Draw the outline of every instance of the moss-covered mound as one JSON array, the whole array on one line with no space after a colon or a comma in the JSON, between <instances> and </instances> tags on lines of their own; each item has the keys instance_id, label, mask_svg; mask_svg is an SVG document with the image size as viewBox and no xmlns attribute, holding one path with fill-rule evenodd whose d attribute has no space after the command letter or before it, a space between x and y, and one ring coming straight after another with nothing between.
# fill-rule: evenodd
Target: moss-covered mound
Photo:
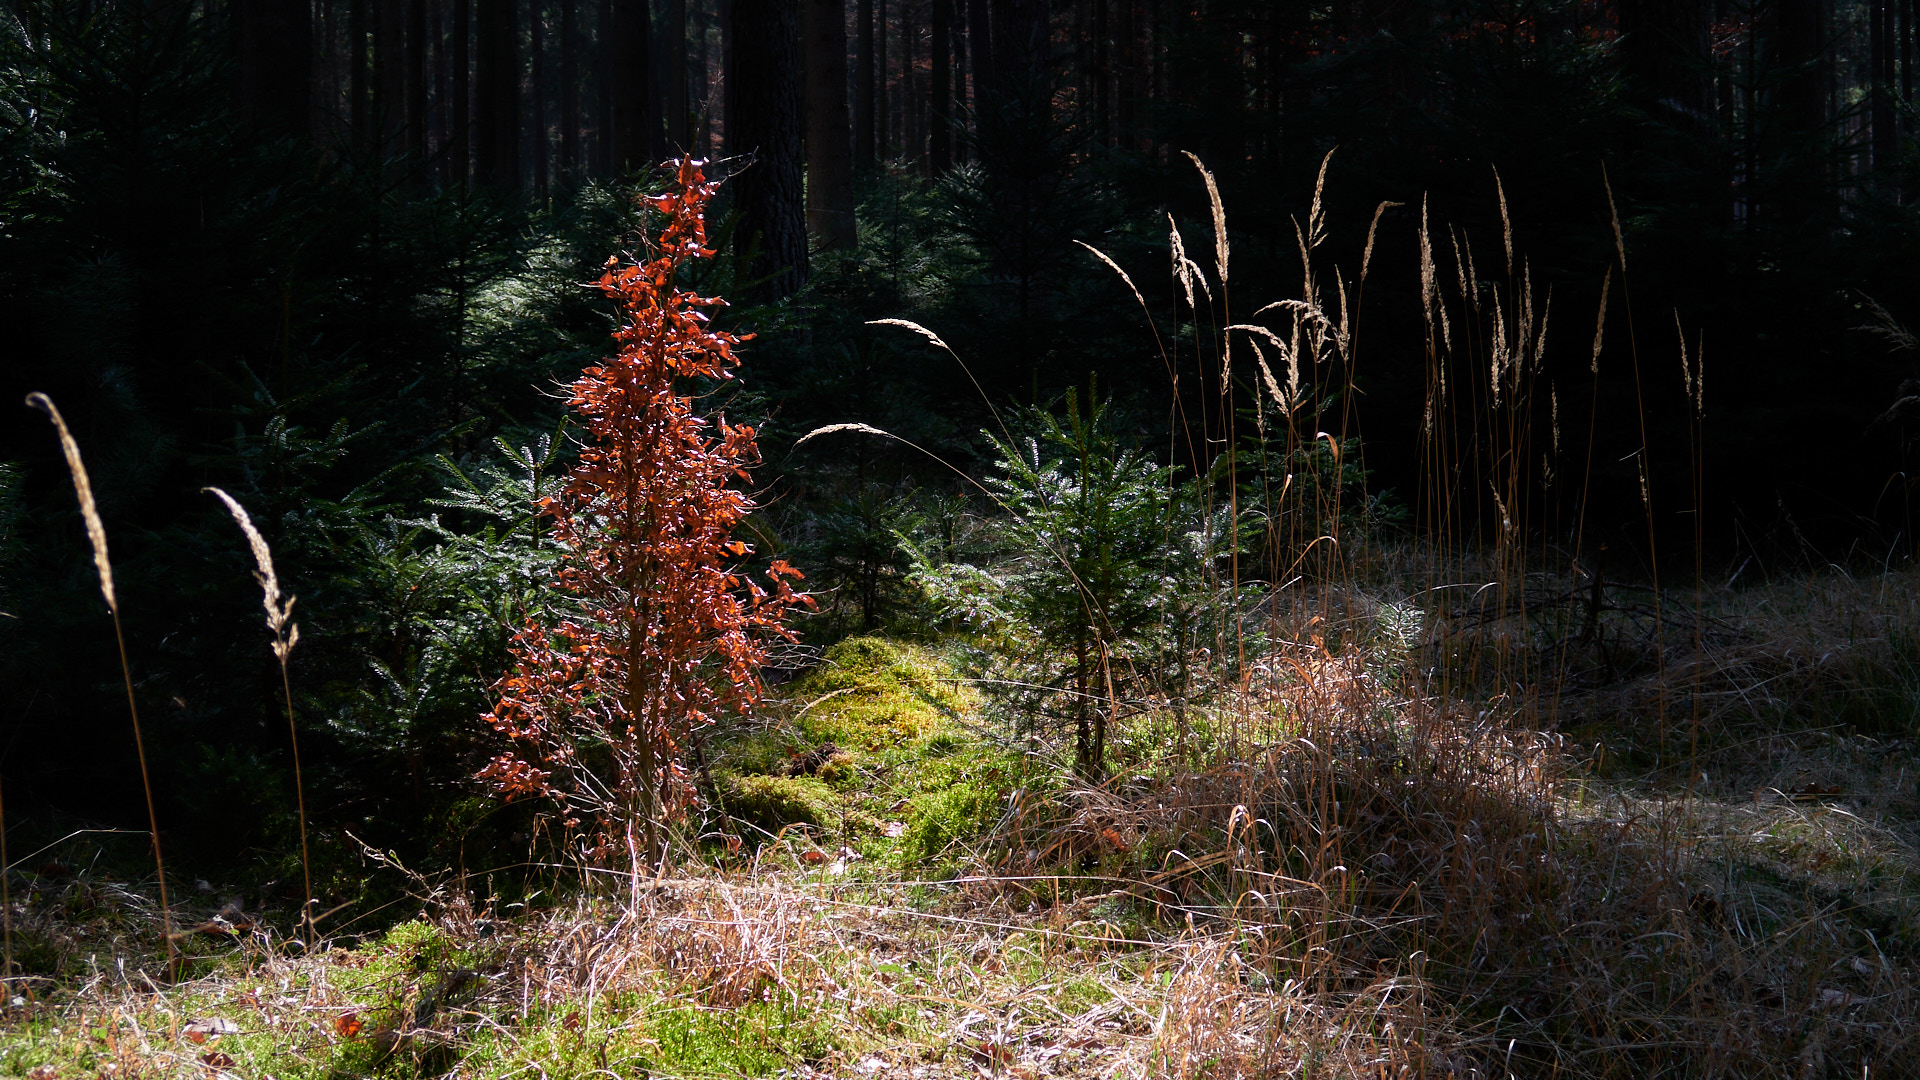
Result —
<instances>
[{"instance_id":1,"label":"moss-covered mound","mask_svg":"<svg viewBox=\"0 0 1920 1080\"><path fill-rule=\"evenodd\" d=\"M828 649L820 664L788 686L788 718L769 729L721 743L714 775L728 814L763 841L775 836L831 848L847 847L869 861L896 868L954 863L997 822L1005 792L1015 788L1020 756L984 737L973 725L977 696L942 658L925 648L870 637L848 639Z\"/></svg>"}]
</instances>

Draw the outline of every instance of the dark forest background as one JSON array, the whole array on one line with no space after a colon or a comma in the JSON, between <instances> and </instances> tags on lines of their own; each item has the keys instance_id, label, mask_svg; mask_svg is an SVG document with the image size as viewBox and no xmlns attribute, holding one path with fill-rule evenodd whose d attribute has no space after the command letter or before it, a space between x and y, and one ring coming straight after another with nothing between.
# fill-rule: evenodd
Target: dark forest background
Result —
<instances>
[{"instance_id":1,"label":"dark forest background","mask_svg":"<svg viewBox=\"0 0 1920 1080\"><path fill-rule=\"evenodd\" d=\"M0 402L45 390L74 424L106 516L169 853L184 871L295 879L285 719L244 544L203 484L231 490L267 532L303 631L291 665L320 858L351 877L347 832L445 864L496 865L525 824L471 787L492 735L478 721L513 623L541 600L551 557L529 504L569 451L557 386L606 350L613 311L587 283L638 233L634 197L666 157L690 151L729 177L714 226L724 252L699 284L736 301L726 319L752 333L739 386L712 404L762 427L760 550L800 565L824 601L806 640L918 623L895 533L937 534L955 520L961 492L943 467L875 439L792 443L817 424L856 421L886 428L978 474L990 406L951 358L879 318L913 318L950 342L994 404L1048 401L1093 379L1143 447L1165 446L1171 389L1155 325L1181 365L1203 376L1168 273L1168 214L1196 250L1212 241L1205 193L1183 150L1217 173L1231 233L1234 312L1293 295L1300 273L1295 234L1324 159L1331 252L1352 275L1377 204L1387 201L1361 309L1356 401L1327 404L1360 438L1375 492L1414 502L1426 371L1416 232L1424 206L1439 246L1466 244L1491 269L1503 247L1502 190L1516 256L1553 310L1541 402L1565 447L1592 447L1592 486L1548 489L1529 522L1550 551L1579 519L1628 575L1648 566L1638 460L1643 419L1656 535L1692 540L1689 449L1678 332L1705 342L1705 558L1725 576L1907 561L1916 550L1909 497L1920 368L1889 327L1919 318L1914 0L460 0L5 0L0 68ZM113 641L56 444L43 419L21 407L0 433L0 766L14 854L78 828L145 828ZM1615 251L1613 200L1628 256L1596 377L1588 372L1601 278ZM1104 249L1142 286L1149 314L1076 240ZM1219 406L1198 376L1181 383L1194 415Z\"/></svg>"}]
</instances>

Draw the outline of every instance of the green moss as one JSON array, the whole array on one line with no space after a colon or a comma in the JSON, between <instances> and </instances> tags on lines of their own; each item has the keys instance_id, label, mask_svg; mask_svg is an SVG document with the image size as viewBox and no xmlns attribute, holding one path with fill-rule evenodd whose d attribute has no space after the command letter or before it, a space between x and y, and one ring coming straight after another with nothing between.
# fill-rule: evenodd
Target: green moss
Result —
<instances>
[{"instance_id":1,"label":"green moss","mask_svg":"<svg viewBox=\"0 0 1920 1080\"><path fill-rule=\"evenodd\" d=\"M950 717L974 709L974 696L939 658L925 649L870 637L846 639L828 649L821 663L796 682L792 690L795 701L810 706L798 724L814 742L833 741L848 749L873 751L926 736Z\"/></svg>"},{"instance_id":2,"label":"green moss","mask_svg":"<svg viewBox=\"0 0 1920 1080\"><path fill-rule=\"evenodd\" d=\"M824 1011L788 1008L782 1001L755 1002L735 1009L713 1010L683 1006L656 1010L647 1017L648 1036L657 1048L656 1067L674 1075L766 1076L801 1065L821 1062L840 1045L840 1019Z\"/></svg>"},{"instance_id":3,"label":"green moss","mask_svg":"<svg viewBox=\"0 0 1920 1080\"><path fill-rule=\"evenodd\" d=\"M555 1080L607 1076L755 1077L773 1075L827 1059L846 1044L846 1025L832 1010L808 1010L779 999L753 1002L736 1008L700 1008L675 1000L648 1000L632 993L603 996L590 1010L573 1003L535 1015L507 1038L478 1038L459 1062L463 1076L510 1076L531 1070Z\"/></svg>"},{"instance_id":4,"label":"green moss","mask_svg":"<svg viewBox=\"0 0 1920 1080\"><path fill-rule=\"evenodd\" d=\"M831 786L816 778L764 775L728 775L721 780L728 813L773 834L790 825L825 827L837 825L842 815L842 802Z\"/></svg>"},{"instance_id":5,"label":"green moss","mask_svg":"<svg viewBox=\"0 0 1920 1080\"><path fill-rule=\"evenodd\" d=\"M936 789L912 799L910 820L904 838L904 853L911 859L928 862L937 861L948 855L954 843L983 835L997 820L1002 801L996 789L978 782L962 781L952 786Z\"/></svg>"},{"instance_id":6,"label":"green moss","mask_svg":"<svg viewBox=\"0 0 1920 1080\"><path fill-rule=\"evenodd\" d=\"M822 840L854 846L866 859L899 869L930 862L950 862L964 853L966 843L985 835L999 818L1006 791L1022 778L1021 756L979 737L966 726L965 718L978 708L978 698L939 656L925 648L870 637L845 640L828 649L821 663L790 686L787 698L801 713L786 730L760 731L721 746L715 776L730 815L770 834L795 825L819 830ZM784 775L798 751L816 751L829 743L840 750L806 776Z\"/></svg>"}]
</instances>

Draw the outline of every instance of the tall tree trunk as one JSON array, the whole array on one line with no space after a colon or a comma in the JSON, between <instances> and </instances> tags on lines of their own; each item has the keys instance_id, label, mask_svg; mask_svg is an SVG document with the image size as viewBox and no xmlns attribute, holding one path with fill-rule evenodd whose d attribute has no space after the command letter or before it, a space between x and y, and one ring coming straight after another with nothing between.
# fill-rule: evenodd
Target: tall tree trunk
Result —
<instances>
[{"instance_id":1,"label":"tall tree trunk","mask_svg":"<svg viewBox=\"0 0 1920 1080\"><path fill-rule=\"evenodd\" d=\"M765 280L753 290L758 299L774 300L792 295L805 281L807 272L802 170L799 68L799 0L732 0L733 63L727 74L735 110L729 117L729 152L754 154L754 162L732 181L741 222L736 237L742 251L757 252L748 270L750 277Z\"/></svg>"},{"instance_id":2,"label":"tall tree trunk","mask_svg":"<svg viewBox=\"0 0 1920 1080\"><path fill-rule=\"evenodd\" d=\"M313 58L312 31L308 4L303 0L235 0L245 5L240 14L241 101L243 116L305 139L310 134L312 119L310 81Z\"/></svg>"},{"instance_id":3,"label":"tall tree trunk","mask_svg":"<svg viewBox=\"0 0 1920 1080\"><path fill-rule=\"evenodd\" d=\"M614 0L606 45L611 50L608 60L612 93L612 120L611 167L616 174L626 174L643 169L652 164L653 141L648 130L648 91L650 87L649 53L650 21L647 0Z\"/></svg>"},{"instance_id":4,"label":"tall tree trunk","mask_svg":"<svg viewBox=\"0 0 1920 1080\"><path fill-rule=\"evenodd\" d=\"M876 134L875 123L875 98L876 72L875 61L874 0L856 0L857 45L854 111L854 163L857 170L866 171L874 167Z\"/></svg>"},{"instance_id":5,"label":"tall tree trunk","mask_svg":"<svg viewBox=\"0 0 1920 1080\"><path fill-rule=\"evenodd\" d=\"M1783 226L1793 232L1820 227L1829 216L1830 191L1827 156L1828 93L1832 66L1828 45L1828 13L1826 0L1776 0L1772 16L1773 53L1778 66L1775 116L1780 132L1771 156L1782 161L1782 174L1775 177Z\"/></svg>"},{"instance_id":6,"label":"tall tree trunk","mask_svg":"<svg viewBox=\"0 0 1920 1080\"><path fill-rule=\"evenodd\" d=\"M538 0L533 0L529 12L529 48L530 146L532 158L534 192L543 200L549 190L549 152L550 144L546 103L546 42L544 5Z\"/></svg>"},{"instance_id":7,"label":"tall tree trunk","mask_svg":"<svg viewBox=\"0 0 1920 1080\"><path fill-rule=\"evenodd\" d=\"M1896 53L1895 0L1869 0L1871 125L1872 168L1891 177L1897 162L1899 134L1896 117L1895 85L1896 81L1895 59Z\"/></svg>"},{"instance_id":8,"label":"tall tree trunk","mask_svg":"<svg viewBox=\"0 0 1920 1080\"><path fill-rule=\"evenodd\" d=\"M599 0L595 25L594 70L595 101L594 124L594 174L606 177L612 173L613 107L613 92L611 28L614 22L613 0Z\"/></svg>"},{"instance_id":9,"label":"tall tree trunk","mask_svg":"<svg viewBox=\"0 0 1920 1080\"><path fill-rule=\"evenodd\" d=\"M349 0L346 58L348 77L348 113L352 142L356 149L364 149L371 139L368 109L369 78L368 61L368 18L367 5L372 0Z\"/></svg>"},{"instance_id":10,"label":"tall tree trunk","mask_svg":"<svg viewBox=\"0 0 1920 1080\"><path fill-rule=\"evenodd\" d=\"M667 68L666 129L669 156L691 151L693 144L692 116L689 105L687 0L668 0L665 34ZM844 56L840 67L844 73ZM844 44L844 28L841 35Z\"/></svg>"},{"instance_id":11,"label":"tall tree trunk","mask_svg":"<svg viewBox=\"0 0 1920 1080\"><path fill-rule=\"evenodd\" d=\"M1081 123L1091 122L1091 100L1095 83L1093 76L1093 13L1091 0L1072 0L1072 29L1074 53L1074 67L1071 78L1074 106L1082 115Z\"/></svg>"},{"instance_id":12,"label":"tall tree trunk","mask_svg":"<svg viewBox=\"0 0 1920 1080\"><path fill-rule=\"evenodd\" d=\"M993 43L990 0L965 0L967 7L968 36L971 63L972 89L971 104L977 112L991 91L994 75Z\"/></svg>"},{"instance_id":13,"label":"tall tree trunk","mask_svg":"<svg viewBox=\"0 0 1920 1080\"><path fill-rule=\"evenodd\" d=\"M874 45L875 69L874 96L876 147L875 153L879 162L884 163L891 158L893 114L889 89L888 50L889 24L887 14L887 0L875 0L875 41Z\"/></svg>"},{"instance_id":14,"label":"tall tree trunk","mask_svg":"<svg viewBox=\"0 0 1920 1080\"><path fill-rule=\"evenodd\" d=\"M1901 0L1900 68L1901 100L1910 107L1914 102L1914 88L1913 69L1915 58L1916 31L1915 27L1916 5L1915 0ZM1909 118L1908 127L1911 132L1912 122Z\"/></svg>"},{"instance_id":15,"label":"tall tree trunk","mask_svg":"<svg viewBox=\"0 0 1920 1080\"><path fill-rule=\"evenodd\" d=\"M948 143L952 148L953 161L966 161L966 107L973 99L968 88L968 38L970 34L966 17L966 0L948 0L948 12L952 17L952 31L948 31L948 37L952 38L952 76L954 87L948 108Z\"/></svg>"},{"instance_id":16,"label":"tall tree trunk","mask_svg":"<svg viewBox=\"0 0 1920 1080\"><path fill-rule=\"evenodd\" d=\"M563 172L572 175L580 169L580 113L576 0L560 0L560 33L559 142L560 165Z\"/></svg>"},{"instance_id":17,"label":"tall tree trunk","mask_svg":"<svg viewBox=\"0 0 1920 1080\"><path fill-rule=\"evenodd\" d=\"M471 174L472 92L470 41L472 26L471 0L453 0L449 140L450 174L454 183L464 188Z\"/></svg>"},{"instance_id":18,"label":"tall tree trunk","mask_svg":"<svg viewBox=\"0 0 1920 1080\"><path fill-rule=\"evenodd\" d=\"M899 95L901 116L901 140L904 157L917 169L924 170L926 163L922 124L922 101L917 61L919 46L919 28L907 0L902 0L900 22L901 52L901 86Z\"/></svg>"},{"instance_id":19,"label":"tall tree trunk","mask_svg":"<svg viewBox=\"0 0 1920 1080\"><path fill-rule=\"evenodd\" d=\"M374 61L375 114L378 137L377 155L385 163L403 150L401 141L405 125L406 85L403 0L380 0L376 6Z\"/></svg>"},{"instance_id":20,"label":"tall tree trunk","mask_svg":"<svg viewBox=\"0 0 1920 1080\"><path fill-rule=\"evenodd\" d=\"M721 144L729 155L735 152L734 126L738 109L735 99L735 36L733 26L733 0L716 0L721 36L720 91L722 102L720 132Z\"/></svg>"},{"instance_id":21,"label":"tall tree trunk","mask_svg":"<svg viewBox=\"0 0 1920 1080\"><path fill-rule=\"evenodd\" d=\"M1809 133L1819 130L1826 122L1827 46L1827 5L1825 0L1777 0L1774 4L1774 43L1778 60L1782 68L1779 102L1783 120L1795 133Z\"/></svg>"},{"instance_id":22,"label":"tall tree trunk","mask_svg":"<svg viewBox=\"0 0 1920 1080\"><path fill-rule=\"evenodd\" d=\"M408 158L408 170L422 186L428 182L427 163L427 35L426 0L407 0L405 27L405 83L406 117L405 145Z\"/></svg>"},{"instance_id":23,"label":"tall tree trunk","mask_svg":"<svg viewBox=\"0 0 1920 1080\"><path fill-rule=\"evenodd\" d=\"M1118 54L1118 69L1116 73L1116 95L1115 120L1119 141L1131 148L1137 145L1138 111L1141 95L1141 66L1139 40L1139 0L1112 0L1120 6L1120 17L1117 32Z\"/></svg>"},{"instance_id":24,"label":"tall tree trunk","mask_svg":"<svg viewBox=\"0 0 1920 1080\"><path fill-rule=\"evenodd\" d=\"M520 112L519 67L516 49L516 0L477 0L476 129L476 176L481 184L504 190L516 189L520 182L519 127Z\"/></svg>"},{"instance_id":25,"label":"tall tree trunk","mask_svg":"<svg viewBox=\"0 0 1920 1080\"><path fill-rule=\"evenodd\" d=\"M929 137L929 162L932 172L937 175L948 171L952 166L952 100L953 84L951 66L953 0L931 0L930 84L931 94L928 111Z\"/></svg>"},{"instance_id":26,"label":"tall tree trunk","mask_svg":"<svg viewBox=\"0 0 1920 1080\"><path fill-rule=\"evenodd\" d=\"M830 250L851 250L856 246L846 65L845 0L805 0L807 226L820 247Z\"/></svg>"},{"instance_id":27,"label":"tall tree trunk","mask_svg":"<svg viewBox=\"0 0 1920 1080\"><path fill-rule=\"evenodd\" d=\"M695 154L703 158L711 157L714 104L712 100L712 88L715 82L710 73L711 56L710 39L712 32L711 6L704 0L700 0L695 10L694 25L694 38L697 43L693 58L693 96L699 114L693 132Z\"/></svg>"},{"instance_id":28,"label":"tall tree trunk","mask_svg":"<svg viewBox=\"0 0 1920 1080\"><path fill-rule=\"evenodd\" d=\"M432 50L430 64L432 81L428 117L428 137L431 150L435 156L438 181L442 188L457 182L450 153L451 133L450 93L451 85L450 33L448 27L449 4L444 0L434 0L429 9L430 22L428 39Z\"/></svg>"},{"instance_id":29,"label":"tall tree trunk","mask_svg":"<svg viewBox=\"0 0 1920 1080\"><path fill-rule=\"evenodd\" d=\"M1094 84L1092 102L1094 115L1093 130L1097 144L1110 147L1112 138L1111 50L1109 16L1111 0L1093 0L1093 18L1092 69L1090 74Z\"/></svg>"}]
</instances>

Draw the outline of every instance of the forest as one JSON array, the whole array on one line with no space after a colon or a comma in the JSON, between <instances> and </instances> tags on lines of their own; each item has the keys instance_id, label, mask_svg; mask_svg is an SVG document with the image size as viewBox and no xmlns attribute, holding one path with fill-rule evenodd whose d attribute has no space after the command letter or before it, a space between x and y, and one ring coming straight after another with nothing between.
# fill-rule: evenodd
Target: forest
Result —
<instances>
[{"instance_id":1,"label":"forest","mask_svg":"<svg viewBox=\"0 0 1920 1080\"><path fill-rule=\"evenodd\" d=\"M1913 0L0 0L0 409L0 702L0 1075L21 1080L700 1077L1920 1077L1920 107Z\"/></svg>"}]
</instances>

